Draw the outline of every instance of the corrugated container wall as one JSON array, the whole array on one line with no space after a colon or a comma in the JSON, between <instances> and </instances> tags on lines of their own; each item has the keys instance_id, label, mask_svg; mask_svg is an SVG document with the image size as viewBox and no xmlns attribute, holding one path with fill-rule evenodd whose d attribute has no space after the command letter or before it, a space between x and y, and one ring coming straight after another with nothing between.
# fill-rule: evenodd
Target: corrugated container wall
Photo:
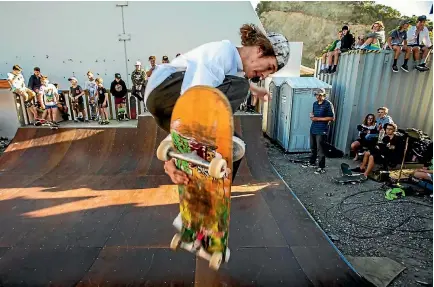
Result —
<instances>
[{"instance_id":1,"label":"corrugated container wall","mask_svg":"<svg viewBox=\"0 0 434 287\"><path fill-rule=\"evenodd\" d=\"M330 85L313 77L288 77L279 83L281 87L276 87L274 82L270 86L270 90L273 94L272 89L278 89L278 93L274 92L273 99L269 109L272 118L268 122L268 126L273 129L269 136L276 140L287 152L306 152L310 150L309 134L311 123L309 114L312 110L313 103L316 99L314 95L315 89L324 88L329 94L331 90ZM274 124L269 122L275 122Z\"/></svg>"},{"instance_id":2,"label":"corrugated container wall","mask_svg":"<svg viewBox=\"0 0 434 287\"><path fill-rule=\"evenodd\" d=\"M368 53L355 50L350 53L345 53L340 56L337 74L319 74L320 60L316 60L315 71L316 77L332 85L331 100L334 105L336 114L336 121L333 126L329 137L333 145L347 153L350 151L350 145L357 137L357 125L362 123L365 116L369 113L377 114L377 107L386 106L389 110L389 114L400 128L414 128L421 129L431 137L433 136L433 70L425 72L420 72L414 69L415 65L411 56L408 65L410 69L409 74L400 69L398 73L392 72L393 55L391 51L383 50L378 53ZM398 68L403 64L404 54L398 60ZM428 66L432 67L432 53L428 58Z\"/></svg>"}]
</instances>

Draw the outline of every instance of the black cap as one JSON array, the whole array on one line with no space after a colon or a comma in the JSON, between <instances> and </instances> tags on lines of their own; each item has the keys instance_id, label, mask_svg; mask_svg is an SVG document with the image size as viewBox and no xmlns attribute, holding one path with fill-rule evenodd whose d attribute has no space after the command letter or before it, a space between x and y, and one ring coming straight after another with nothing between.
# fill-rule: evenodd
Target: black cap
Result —
<instances>
[{"instance_id":1,"label":"black cap","mask_svg":"<svg viewBox=\"0 0 434 287\"><path fill-rule=\"evenodd\" d=\"M349 30L348 26L346 25L342 27L342 30Z\"/></svg>"},{"instance_id":2,"label":"black cap","mask_svg":"<svg viewBox=\"0 0 434 287\"><path fill-rule=\"evenodd\" d=\"M424 15L420 16L417 18L418 23L420 21L426 21L427 19L428 18Z\"/></svg>"},{"instance_id":3,"label":"black cap","mask_svg":"<svg viewBox=\"0 0 434 287\"><path fill-rule=\"evenodd\" d=\"M116 78L120 79L121 78L121 74L120 73L116 73L115 75L115 79Z\"/></svg>"},{"instance_id":4,"label":"black cap","mask_svg":"<svg viewBox=\"0 0 434 287\"><path fill-rule=\"evenodd\" d=\"M168 56L164 56L163 55L162 60L169 60Z\"/></svg>"}]
</instances>

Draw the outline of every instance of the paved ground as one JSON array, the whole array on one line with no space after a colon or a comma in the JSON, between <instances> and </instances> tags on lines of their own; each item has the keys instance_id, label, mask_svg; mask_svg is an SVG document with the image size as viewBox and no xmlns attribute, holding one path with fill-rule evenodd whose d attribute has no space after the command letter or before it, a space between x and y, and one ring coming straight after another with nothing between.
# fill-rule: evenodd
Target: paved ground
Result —
<instances>
[{"instance_id":1,"label":"paved ground","mask_svg":"<svg viewBox=\"0 0 434 287\"><path fill-rule=\"evenodd\" d=\"M305 170L300 164L291 163L288 159L294 158L294 155L286 154L277 146L267 140L267 148L270 161L290 187L329 236L333 239L335 244L345 256L381 256L388 257L404 265L407 268L390 286L423 286L415 281L433 283L433 251L432 247L433 219L432 197L426 196L409 196L404 199L389 201L384 198L385 191L381 188L382 184L370 180L358 185L338 185L332 182L331 178L339 174L341 162L346 162L353 167L354 163L351 159L327 159L327 173L320 175L314 174L312 169Z\"/></svg>"}]
</instances>

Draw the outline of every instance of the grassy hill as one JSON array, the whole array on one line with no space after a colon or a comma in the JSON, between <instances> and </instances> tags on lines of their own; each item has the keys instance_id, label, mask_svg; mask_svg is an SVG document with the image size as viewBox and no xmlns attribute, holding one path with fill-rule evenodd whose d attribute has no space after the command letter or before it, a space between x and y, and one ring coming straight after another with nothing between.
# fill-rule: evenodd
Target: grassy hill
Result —
<instances>
[{"instance_id":1,"label":"grassy hill","mask_svg":"<svg viewBox=\"0 0 434 287\"><path fill-rule=\"evenodd\" d=\"M266 30L279 32L285 35L289 41L299 42L303 42L303 52L302 65L314 68L314 61L315 57L320 55L323 48L335 39L337 33L344 25L348 25L352 34L356 37L361 34L365 34L370 31L371 25L377 20L383 21L387 33L396 28L401 19L410 19L415 25L417 16L409 17L403 16L396 10L390 7L382 5L377 5L372 1L333 2L329 1L317 2L273 1L261 1L257 6L256 11L260 19ZM432 21L427 24L432 30Z\"/></svg>"}]
</instances>

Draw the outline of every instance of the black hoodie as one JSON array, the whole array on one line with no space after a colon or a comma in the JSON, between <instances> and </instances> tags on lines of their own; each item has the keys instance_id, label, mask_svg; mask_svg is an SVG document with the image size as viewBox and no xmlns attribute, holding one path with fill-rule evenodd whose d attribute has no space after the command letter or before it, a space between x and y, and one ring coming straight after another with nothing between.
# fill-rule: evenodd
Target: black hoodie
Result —
<instances>
[{"instance_id":1,"label":"black hoodie","mask_svg":"<svg viewBox=\"0 0 434 287\"><path fill-rule=\"evenodd\" d=\"M350 30L348 30L347 34L342 37L341 42L341 50L344 49L352 49L353 46L355 42L355 38L354 37L350 32Z\"/></svg>"},{"instance_id":2,"label":"black hoodie","mask_svg":"<svg viewBox=\"0 0 434 287\"><path fill-rule=\"evenodd\" d=\"M118 82L115 80L111 83L110 92L115 98L121 98L127 95L127 88L125 83L121 78L119 82Z\"/></svg>"}]
</instances>

